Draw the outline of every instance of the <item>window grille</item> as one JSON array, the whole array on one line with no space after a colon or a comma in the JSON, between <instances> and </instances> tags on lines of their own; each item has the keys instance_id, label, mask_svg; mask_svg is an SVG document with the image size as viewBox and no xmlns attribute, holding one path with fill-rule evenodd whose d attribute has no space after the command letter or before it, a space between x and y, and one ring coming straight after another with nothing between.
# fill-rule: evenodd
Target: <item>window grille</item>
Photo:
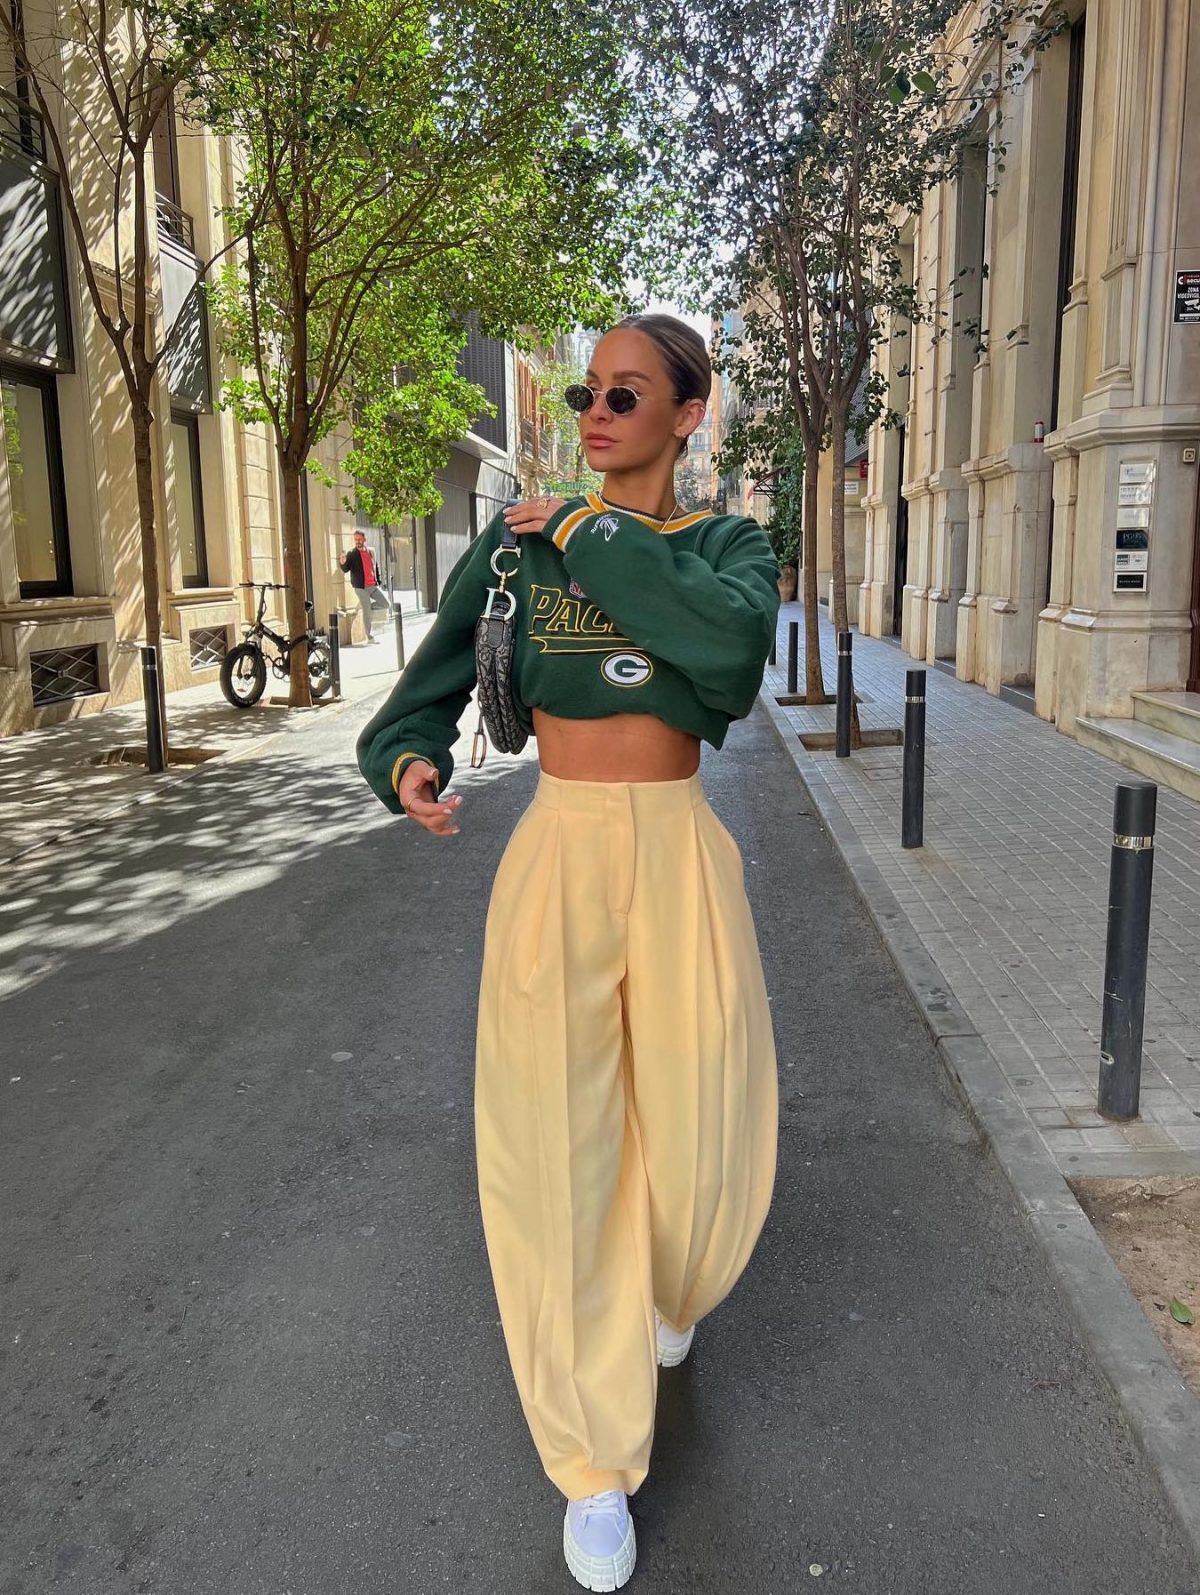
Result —
<instances>
[{"instance_id":1,"label":"window grille","mask_svg":"<svg viewBox=\"0 0 1200 1595\"><path fill-rule=\"evenodd\" d=\"M30 662L34 706L39 707L101 692L98 650L95 644L77 647L31 653Z\"/></svg>"}]
</instances>

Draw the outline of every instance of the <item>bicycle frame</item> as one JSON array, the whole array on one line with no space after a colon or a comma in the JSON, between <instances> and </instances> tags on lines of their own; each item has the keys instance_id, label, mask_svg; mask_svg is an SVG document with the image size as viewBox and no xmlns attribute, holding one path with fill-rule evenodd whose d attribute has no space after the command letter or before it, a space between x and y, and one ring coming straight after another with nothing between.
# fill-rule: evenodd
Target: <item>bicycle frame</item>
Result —
<instances>
[{"instance_id":1,"label":"bicycle frame","mask_svg":"<svg viewBox=\"0 0 1200 1595\"><path fill-rule=\"evenodd\" d=\"M260 597L254 625L245 629L244 641L269 639L280 652L278 668L285 672L288 668L291 650L302 641L311 643L319 639L316 629L310 626L306 631L289 640L275 631L264 621L267 602L267 593L272 584L259 584Z\"/></svg>"}]
</instances>

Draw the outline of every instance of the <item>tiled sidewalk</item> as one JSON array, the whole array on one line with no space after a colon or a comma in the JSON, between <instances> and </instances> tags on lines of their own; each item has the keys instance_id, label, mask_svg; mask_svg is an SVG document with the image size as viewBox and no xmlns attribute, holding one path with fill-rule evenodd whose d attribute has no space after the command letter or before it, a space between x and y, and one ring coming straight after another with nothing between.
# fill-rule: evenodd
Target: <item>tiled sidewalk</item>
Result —
<instances>
[{"instance_id":1,"label":"tiled sidewalk","mask_svg":"<svg viewBox=\"0 0 1200 1595\"><path fill-rule=\"evenodd\" d=\"M141 702L133 703L0 739L0 865L82 826L101 824L110 812L148 797L204 766L182 765L151 777L142 765L93 765L92 758L123 745L145 745L145 714ZM332 704L312 710L294 710L269 701L287 692L286 683L270 678L262 701L253 709L239 711L226 703L216 682L168 695L167 714L170 741L174 748L198 747L213 751L226 760L246 754L271 737L310 726L314 714L337 712ZM342 702L352 702L387 688L397 675L395 636L386 626L380 643L341 649ZM432 613L405 618L405 647L409 658L433 621Z\"/></svg>"},{"instance_id":2,"label":"tiled sidewalk","mask_svg":"<svg viewBox=\"0 0 1200 1595\"><path fill-rule=\"evenodd\" d=\"M925 847L907 853L900 845L902 749L864 749L846 760L792 746L798 765L820 808L833 801L852 826L952 993L1001 1067L1007 1082L1066 1176L1200 1173L1200 805L1162 786L1159 792L1140 1120L1120 1126L1097 1115L1096 1100L1114 784L1132 772L1082 747L1032 715L931 667L927 671ZM905 671L918 663L890 644L854 634L855 683L863 728L903 726ZM780 616L779 667L768 669L765 691L784 692L787 624L800 621L803 683L803 615L801 605L785 605ZM795 732L833 729L834 708L780 709ZM828 692L837 682L833 629L823 622L822 651Z\"/></svg>"}]
</instances>

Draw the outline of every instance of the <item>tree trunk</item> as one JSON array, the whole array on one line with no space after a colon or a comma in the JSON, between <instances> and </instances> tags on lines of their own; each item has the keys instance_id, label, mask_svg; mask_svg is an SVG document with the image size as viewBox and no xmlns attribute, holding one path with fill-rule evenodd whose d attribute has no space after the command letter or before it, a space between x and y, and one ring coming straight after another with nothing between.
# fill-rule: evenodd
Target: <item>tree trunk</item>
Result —
<instances>
[{"instance_id":1,"label":"tree trunk","mask_svg":"<svg viewBox=\"0 0 1200 1595\"><path fill-rule=\"evenodd\" d=\"M302 637L309 627L305 602L307 597L302 543L301 472L289 459L285 452L279 451L283 524L284 578L286 586L286 630L289 638ZM301 640L290 652L289 705L293 707L312 707L307 642Z\"/></svg>"},{"instance_id":2,"label":"tree trunk","mask_svg":"<svg viewBox=\"0 0 1200 1595\"><path fill-rule=\"evenodd\" d=\"M152 442L154 414L148 401L134 398L131 409L134 443L135 478L139 511L142 579L145 617L145 634L147 643L156 649L158 658L159 709L163 735L164 754L169 764L169 754L165 694L165 670L162 655L162 615L154 491Z\"/></svg>"},{"instance_id":3,"label":"tree trunk","mask_svg":"<svg viewBox=\"0 0 1200 1595\"><path fill-rule=\"evenodd\" d=\"M823 703L826 697L821 660L817 576L817 545L818 453L805 451L804 501L802 533L804 556L805 670L805 694L809 704Z\"/></svg>"}]
</instances>

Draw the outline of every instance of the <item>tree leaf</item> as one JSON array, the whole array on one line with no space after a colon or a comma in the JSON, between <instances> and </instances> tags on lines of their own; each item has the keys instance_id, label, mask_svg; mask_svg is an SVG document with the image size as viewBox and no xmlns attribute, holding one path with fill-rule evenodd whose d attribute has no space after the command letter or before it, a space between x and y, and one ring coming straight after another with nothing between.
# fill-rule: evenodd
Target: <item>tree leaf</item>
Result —
<instances>
[{"instance_id":1,"label":"tree leaf","mask_svg":"<svg viewBox=\"0 0 1200 1595\"><path fill-rule=\"evenodd\" d=\"M1170 1313L1175 1321L1186 1326L1191 1326L1195 1321L1195 1317L1191 1308L1177 1298L1173 1298L1170 1303Z\"/></svg>"}]
</instances>

